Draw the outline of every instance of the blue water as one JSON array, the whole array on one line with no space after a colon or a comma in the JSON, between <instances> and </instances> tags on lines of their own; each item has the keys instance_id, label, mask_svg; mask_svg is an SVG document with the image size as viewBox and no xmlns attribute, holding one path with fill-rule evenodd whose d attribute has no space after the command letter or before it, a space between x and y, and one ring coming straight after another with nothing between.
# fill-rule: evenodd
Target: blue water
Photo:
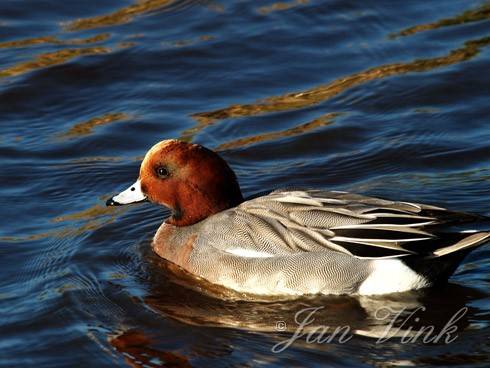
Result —
<instances>
[{"instance_id":1,"label":"blue water","mask_svg":"<svg viewBox=\"0 0 490 368\"><path fill-rule=\"evenodd\" d=\"M150 251L151 237L169 211L147 204L124 208L105 208L105 199L134 182L141 158L149 147L163 138L177 138L196 142L218 151L234 168L245 196L286 186L297 186L345 190L400 200L423 202L458 210L490 215L490 4L482 1L317 1L313 0L239 1L101 0L97 1L9 0L0 2L0 186L2 195L0 239L0 366L124 366L217 367L240 366L444 366L487 367L490 363L489 247L483 247L469 255L446 288L375 299L327 297L265 303L224 300L205 294ZM402 341L399 337L377 344L377 337L389 322L376 319L375 311L384 306L408 316L416 309L420 320L408 324L444 326L459 311L464 310L453 342ZM295 314L306 307L320 307L314 326L348 326L355 332L349 341L317 342L301 337L282 352L273 352L274 345L295 335Z\"/></svg>"}]
</instances>

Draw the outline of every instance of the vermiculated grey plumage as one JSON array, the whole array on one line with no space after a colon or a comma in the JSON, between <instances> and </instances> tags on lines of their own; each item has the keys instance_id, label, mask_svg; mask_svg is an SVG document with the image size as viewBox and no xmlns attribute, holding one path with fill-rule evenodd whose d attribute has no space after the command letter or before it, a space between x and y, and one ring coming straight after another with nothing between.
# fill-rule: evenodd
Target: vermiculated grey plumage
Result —
<instances>
[{"instance_id":1,"label":"vermiculated grey plumage","mask_svg":"<svg viewBox=\"0 0 490 368\"><path fill-rule=\"evenodd\" d=\"M451 212L439 207L403 202L397 202L341 192L331 192L316 190L277 190L268 195L246 201L238 206L216 214L194 225L178 229L168 243L174 243L177 251L178 246L184 244L191 234L198 234L188 261L184 267L194 274L202 277L213 283L222 285L241 292L271 295L296 294L341 294L358 292L360 287L374 272L385 264L376 261L406 259L409 266L419 272L422 281L418 280L416 287L431 285L431 280L427 276L437 279L438 270L431 269L430 264L438 265L446 254L470 249L485 242L490 233L464 234L449 235L443 231L456 221L476 219L470 215ZM455 265L441 268L442 277L448 277L447 271L456 267L462 257L451 257L446 260L454 259ZM412 267L415 259L418 267Z\"/></svg>"}]
</instances>

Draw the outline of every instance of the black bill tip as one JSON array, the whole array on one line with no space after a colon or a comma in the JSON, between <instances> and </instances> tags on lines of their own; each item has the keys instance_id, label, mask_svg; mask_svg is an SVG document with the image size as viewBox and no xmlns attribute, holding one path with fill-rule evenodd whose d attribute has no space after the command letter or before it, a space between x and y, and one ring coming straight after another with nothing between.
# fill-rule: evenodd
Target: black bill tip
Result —
<instances>
[{"instance_id":1,"label":"black bill tip","mask_svg":"<svg viewBox=\"0 0 490 368\"><path fill-rule=\"evenodd\" d=\"M109 198L106 202L106 206L117 206L121 205L121 204L117 202L112 198L113 197Z\"/></svg>"}]
</instances>

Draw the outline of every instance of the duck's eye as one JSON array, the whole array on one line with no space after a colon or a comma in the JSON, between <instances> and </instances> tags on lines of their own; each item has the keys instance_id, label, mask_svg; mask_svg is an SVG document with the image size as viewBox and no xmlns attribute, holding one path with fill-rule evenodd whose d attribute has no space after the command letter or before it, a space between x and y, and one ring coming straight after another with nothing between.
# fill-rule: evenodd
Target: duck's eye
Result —
<instances>
[{"instance_id":1,"label":"duck's eye","mask_svg":"<svg viewBox=\"0 0 490 368\"><path fill-rule=\"evenodd\" d=\"M160 167L157 167L156 172L157 176L161 178L167 178L169 175L169 173L166 167L162 166L158 166Z\"/></svg>"}]
</instances>

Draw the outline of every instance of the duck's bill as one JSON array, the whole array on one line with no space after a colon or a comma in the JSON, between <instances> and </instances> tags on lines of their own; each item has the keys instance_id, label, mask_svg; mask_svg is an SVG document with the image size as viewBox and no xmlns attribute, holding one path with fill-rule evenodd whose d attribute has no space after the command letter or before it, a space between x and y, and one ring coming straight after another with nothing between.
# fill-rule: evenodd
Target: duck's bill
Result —
<instances>
[{"instance_id":1,"label":"duck's bill","mask_svg":"<svg viewBox=\"0 0 490 368\"><path fill-rule=\"evenodd\" d=\"M142 202L147 200L147 196L142 192L141 188L141 184L140 180L138 180L127 189L115 196L107 200L106 205L109 206L114 206L123 205Z\"/></svg>"}]
</instances>

